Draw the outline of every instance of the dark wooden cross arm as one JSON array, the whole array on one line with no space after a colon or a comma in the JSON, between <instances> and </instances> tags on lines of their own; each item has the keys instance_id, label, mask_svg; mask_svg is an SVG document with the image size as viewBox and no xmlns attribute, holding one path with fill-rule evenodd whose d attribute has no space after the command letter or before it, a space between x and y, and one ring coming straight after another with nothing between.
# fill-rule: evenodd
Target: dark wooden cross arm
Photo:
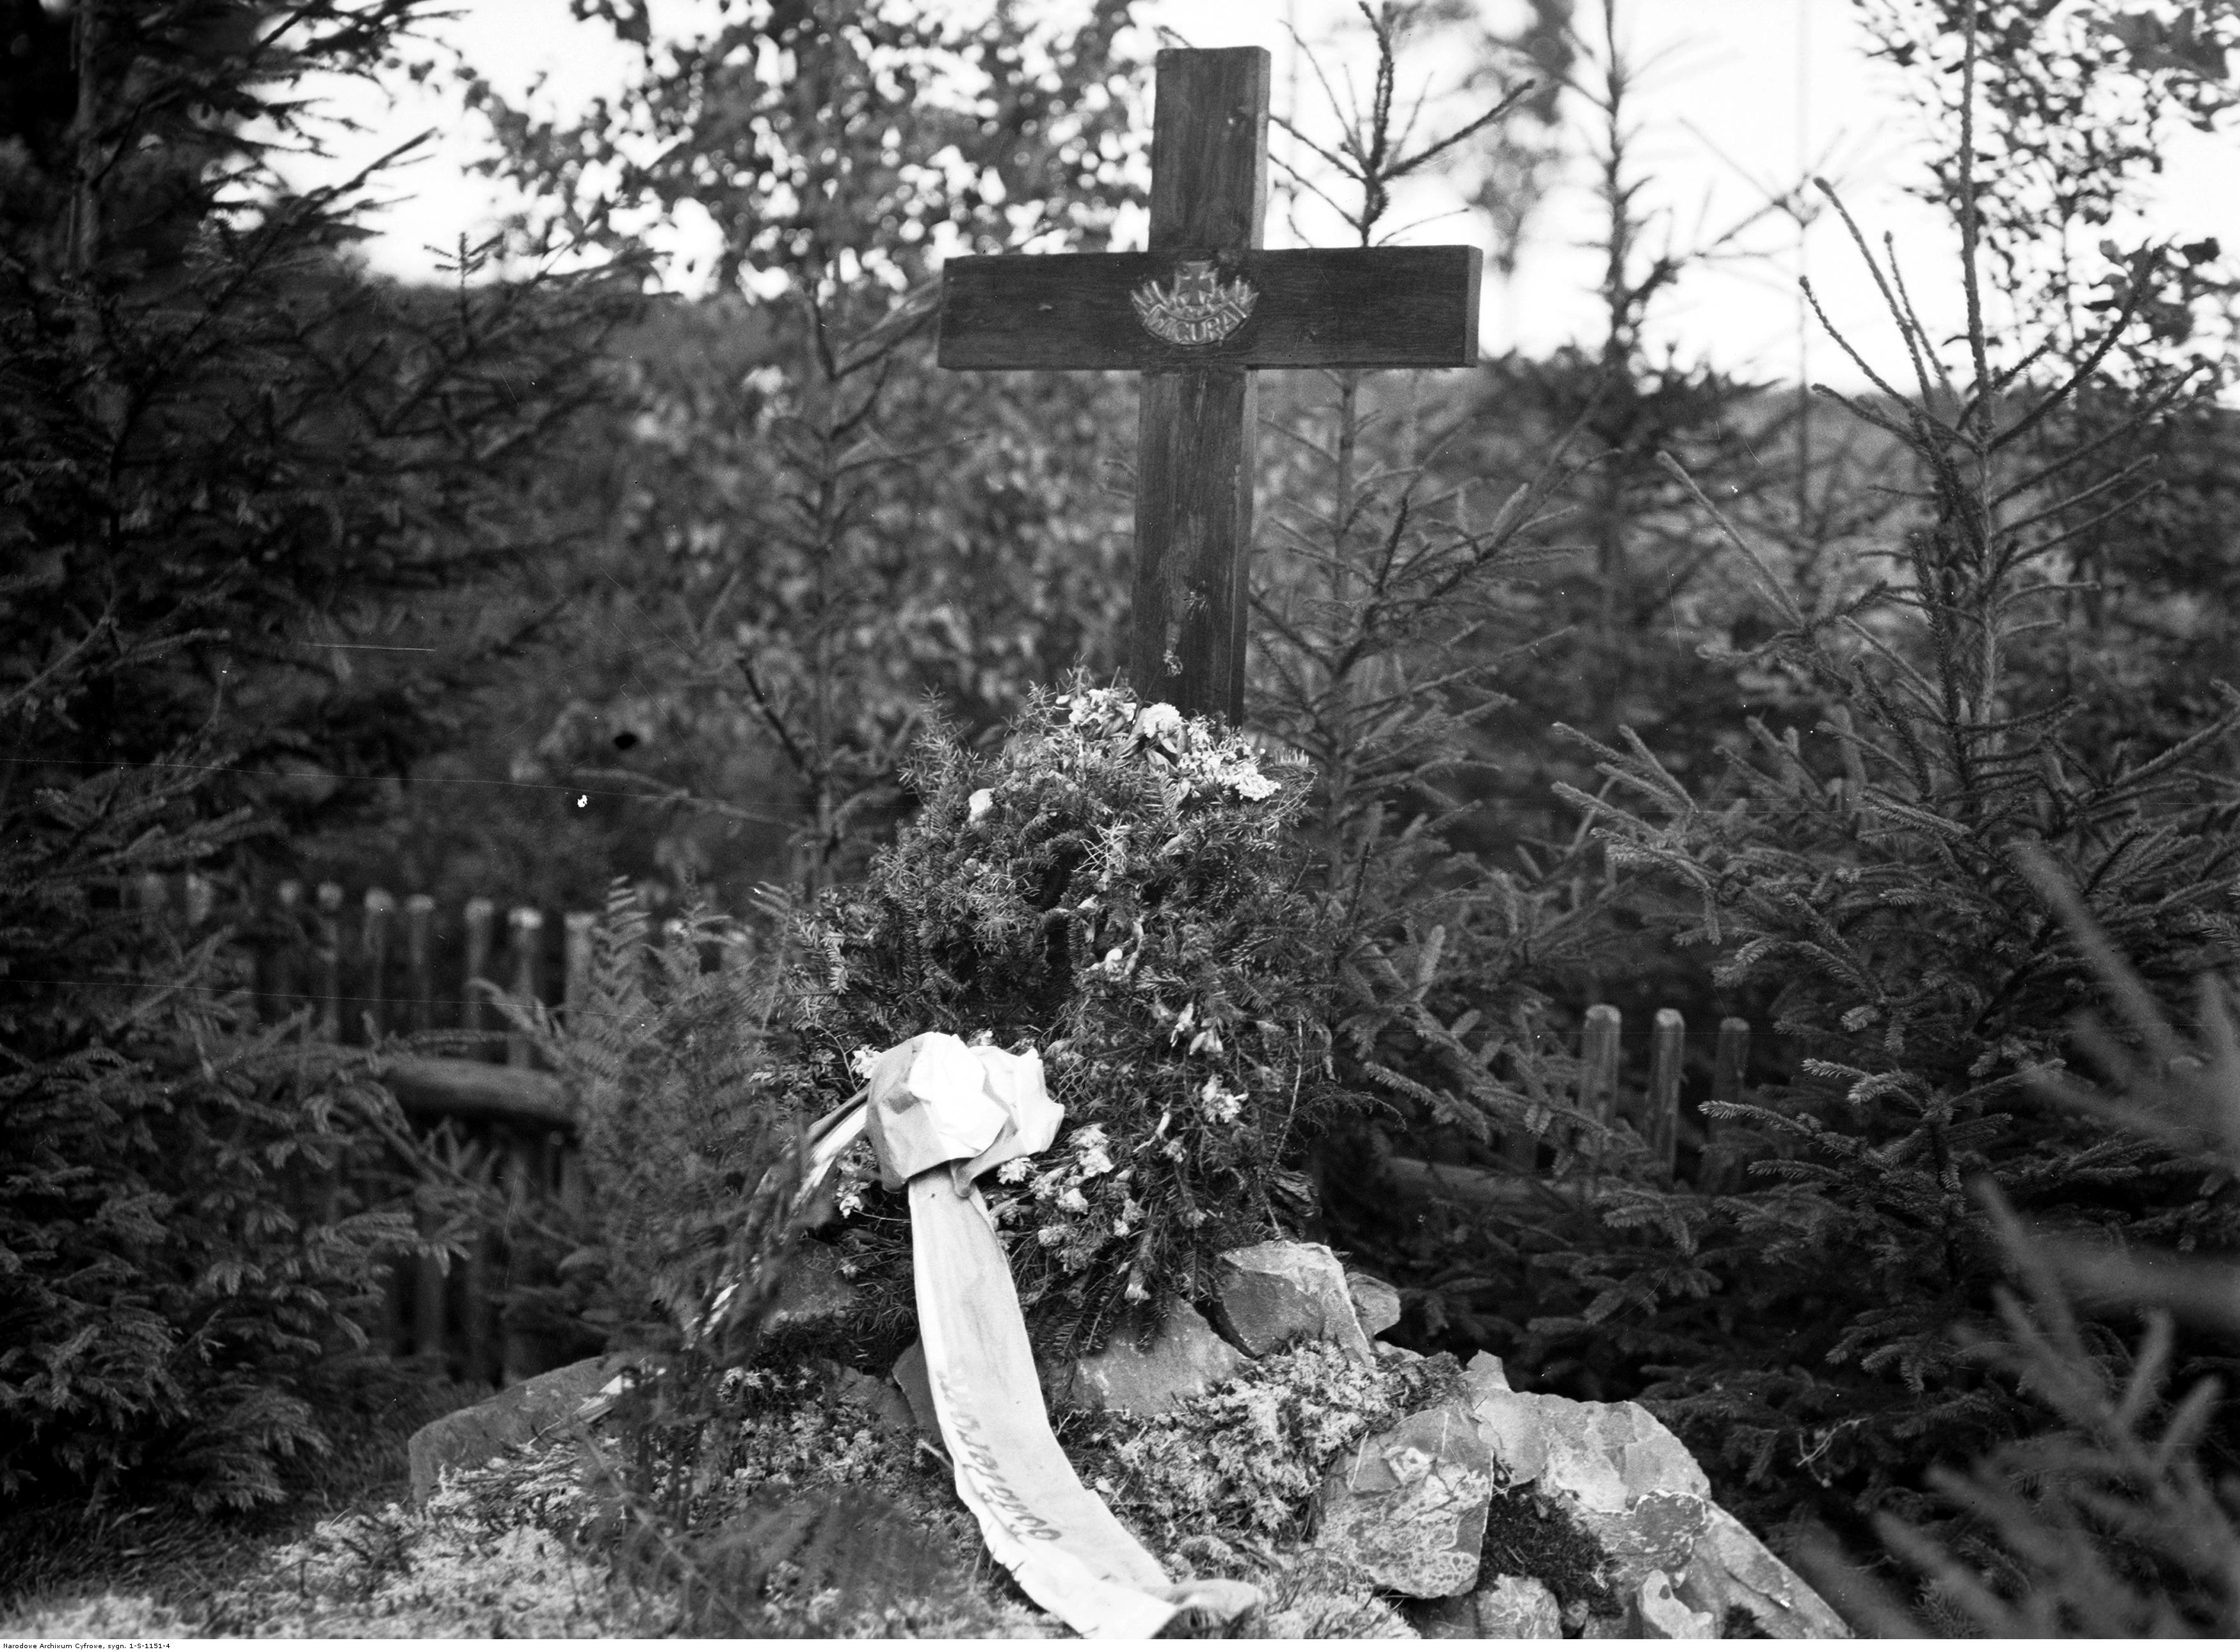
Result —
<instances>
[{"instance_id":1,"label":"dark wooden cross arm","mask_svg":"<svg viewBox=\"0 0 2240 1652\"><path fill-rule=\"evenodd\" d=\"M1450 368L1476 364L1480 253L1466 246L1263 250L1269 54L1250 48L1218 51L1168 50L1158 54L1149 250L1142 253L953 258L944 266L938 362L944 367L971 370L1095 370L1141 371L1130 681L1140 696L1241 721L1256 412L1252 371L1283 368Z\"/></svg>"}]
</instances>

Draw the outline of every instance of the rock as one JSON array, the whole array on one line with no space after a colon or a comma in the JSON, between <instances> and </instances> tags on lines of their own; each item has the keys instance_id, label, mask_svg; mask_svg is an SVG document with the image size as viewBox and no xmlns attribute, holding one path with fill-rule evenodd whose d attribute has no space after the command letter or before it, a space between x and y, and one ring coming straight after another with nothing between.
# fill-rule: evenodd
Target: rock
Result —
<instances>
[{"instance_id":1,"label":"rock","mask_svg":"<svg viewBox=\"0 0 2240 1652\"><path fill-rule=\"evenodd\" d=\"M1636 1500L1621 1512L1581 1511L1580 1521L1598 1539L1611 1559L1611 1584L1623 1593L1635 1589L1653 1574L1677 1575L1686 1568L1715 1506L1708 1499L1683 1493L1655 1492Z\"/></svg>"},{"instance_id":2,"label":"rock","mask_svg":"<svg viewBox=\"0 0 2240 1652\"><path fill-rule=\"evenodd\" d=\"M1652 1570L1676 1576L1685 1568L1711 1514L1711 1483L1671 1431L1634 1401L1596 1404L1554 1395L1520 1395L1509 1388L1497 1361L1482 1353L1462 1375L1470 1396L1470 1414L1509 1485L1531 1487L1561 1501L1610 1557L1610 1587L1627 1597Z\"/></svg>"},{"instance_id":3,"label":"rock","mask_svg":"<svg viewBox=\"0 0 2240 1652\"><path fill-rule=\"evenodd\" d=\"M1584 1509L1617 1513L1653 1491L1709 1498L1709 1482L1683 1444L1637 1402L1583 1402L1550 1395L1519 1394L1509 1389L1497 1362L1481 1355L1463 1372L1471 1416L1511 1484L1537 1482L1543 1489L1567 1494Z\"/></svg>"},{"instance_id":4,"label":"rock","mask_svg":"<svg viewBox=\"0 0 2240 1652\"><path fill-rule=\"evenodd\" d=\"M1607 1580L1646 1634L1677 1639L1718 1633L1732 1608L1743 1609L1766 1635L1780 1638L1848 1637L1849 1630L1830 1608L1730 1515L1712 1502L1708 1480L1684 1446L1643 1408L1634 1402L1591 1403L1510 1390L1498 1359L1482 1353L1464 1370L1467 1409L1499 1480L1554 1499L1599 1543L1608 1558ZM1584 1634L1618 1634L1590 1622Z\"/></svg>"},{"instance_id":5,"label":"rock","mask_svg":"<svg viewBox=\"0 0 2240 1652\"><path fill-rule=\"evenodd\" d=\"M1397 1323L1402 1313L1400 1293L1395 1287L1370 1275L1349 1269L1343 1273L1349 1296L1363 1333L1372 1338Z\"/></svg>"},{"instance_id":6,"label":"rock","mask_svg":"<svg viewBox=\"0 0 2240 1652\"><path fill-rule=\"evenodd\" d=\"M1472 1595L1480 1638L1561 1639L1562 1629L1560 1607L1553 1593L1537 1579L1501 1576Z\"/></svg>"},{"instance_id":7,"label":"rock","mask_svg":"<svg viewBox=\"0 0 2240 1652\"><path fill-rule=\"evenodd\" d=\"M1670 1577L1663 1570L1651 1570L1643 1580L1636 1595L1635 1618L1638 1621L1641 1639L1678 1639L1719 1638L1719 1621L1709 1613L1693 1610L1676 1597Z\"/></svg>"},{"instance_id":8,"label":"rock","mask_svg":"<svg viewBox=\"0 0 2240 1652\"><path fill-rule=\"evenodd\" d=\"M1770 1638L1850 1638L1850 1629L1826 1602L1729 1512L1714 1505L1676 1589L1679 1601L1723 1627L1731 1610L1740 1609Z\"/></svg>"},{"instance_id":9,"label":"rock","mask_svg":"<svg viewBox=\"0 0 2240 1652\"><path fill-rule=\"evenodd\" d=\"M827 1358L816 1361L836 1399L865 1412L881 1431L907 1439L916 1431L916 1418L908 1400L896 1382L878 1378Z\"/></svg>"},{"instance_id":10,"label":"rock","mask_svg":"<svg viewBox=\"0 0 2240 1652\"><path fill-rule=\"evenodd\" d=\"M770 1334L810 1332L827 1328L844 1320L857 1308L857 1289L841 1274L839 1254L830 1245L809 1241L800 1245L788 1262L764 1327Z\"/></svg>"},{"instance_id":11,"label":"rock","mask_svg":"<svg viewBox=\"0 0 2240 1652\"><path fill-rule=\"evenodd\" d=\"M1551 1640L1563 1638L1561 1608L1552 1592L1538 1579L1503 1575L1468 1594L1439 1600L1410 1613L1422 1638L1512 1638Z\"/></svg>"},{"instance_id":12,"label":"rock","mask_svg":"<svg viewBox=\"0 0 2240 1652\"><path fill-rule=\"evenodd\" d=\"M580 1361L508 1388L488 1400L451 1413L423 1426L412 1436L408 1445L411 1499L419 1503L437 1489L443 1474L478 1466L510 1449L575 1424L578 1408L598 1393L618 1373L638 1362L631 1355L610 1355Z\"/></svg>"},{"instance_id":13,"label":"rock","mask_svg":"<svg viewBox=\"0 0 2240 1652\"><path fill-rule=\"evenodd\" d=\"M1334 1342L1364 1365L1376 1361L1349 1292L1345 1271L1328 1246L1273 1240L1223 1254L1217 1271L1213 1316L1224 1336L1245 1353L1257 1359L1297 1340L1316 1339Z\"/></svg>"},{"instance_id":14,"label":"rock","mask_svg":"<svg viewBox=\"0 0 2240 1652\"><path fill-rule=\"evenodd\" d=\"M1489 1450L1498 1474L1509 1486L1523 1486L1537 1481L1548 1465L1547 1429L1537 1402L1542 1396L1517 1395L1509 1389L1497 1362L1483 1355L1475 1356L1463 1373L1470 1415L1480 1439Z\"/></svg>"},{"instance_id":15,"label":"rock","mask_svg":"<svg viewBox=\"0 0 2240 1652\"><path fill-rule=\"evenodd\" d=\"M1609 1582L1624 1597L1654 1570L1677 1576L1685 1569L1712 1510L1708 1481L1683 1445L1643 1408L1634 1402L1592 1403L1510 1390L1497 1361L1482 1354L1464 1371L1470 1414L1497 1469L1513 1487L1529 1484L1561 1502L1601 1545L1611 1561Z\"/></svg>"},{"instance_id":16,"label":"rock","mask_svg":"<svg viewBox=\"0 0 2240 1652\"><path fill-rule=\"evenodd\" d=\"M1477 1582L1493 1482L1493 1463L1466 1410L1449 1403L1418 1413L1363 1442L1340 1460L1323 1485L1319 1545L1358 1569L1383 1589L1424 1600L1463 1594Z\"/></svg>"},{"instance_id":17,"label":"rock","mask_svg":"<svg viewBox=\"0 0 2240 1652\"><path fill-rule=\"evenodd\" d=\"M1203 1316L1188 1304L1177 1302L1149 1348L1139 1349L1127 1336L1116 1336L1102 1351L1061 1365L1044 1367L1042 1375L1045 1395L1052 1408L1155 1416L1173 1410L1234 1375L1245 1362L1237 1351L1217 1335Z\"/></svg>"},{"instance_id":18,"label":"rock","mask_svg":"<svg viewBox=\"0 0 2240 1652\"><path fill-rule=\"evenodd\" d=\"M937 1442L941 1436L922 1342L915 1342L902 1355L892 1369L891 1377L905 1400L906 1408L918 1433Z\"/></svg>"}]
</instances>

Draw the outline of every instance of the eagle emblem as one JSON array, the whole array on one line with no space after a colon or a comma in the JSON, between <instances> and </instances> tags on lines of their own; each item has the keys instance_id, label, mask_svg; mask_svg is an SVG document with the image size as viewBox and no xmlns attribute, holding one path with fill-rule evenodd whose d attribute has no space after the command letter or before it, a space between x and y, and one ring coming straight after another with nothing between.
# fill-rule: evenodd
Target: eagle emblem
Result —
<instances>
[{"instance_id":1,"label":"eagle emblem","mask_svg":"<svg viewBox=\"0 0 2240 1652\"><path fill-rule=\"evenodd\" d=\"M1189 346L1210 344L1229 336L1250 315L1259 295L1243 277L1226 283L1219 281L1212 261L1185 261L1177 265L1170 286L1163 287L1153 280L1132 290L1131 300L1143 327L1157 338L1173 344Z\"/></svg>"}]
</instances>

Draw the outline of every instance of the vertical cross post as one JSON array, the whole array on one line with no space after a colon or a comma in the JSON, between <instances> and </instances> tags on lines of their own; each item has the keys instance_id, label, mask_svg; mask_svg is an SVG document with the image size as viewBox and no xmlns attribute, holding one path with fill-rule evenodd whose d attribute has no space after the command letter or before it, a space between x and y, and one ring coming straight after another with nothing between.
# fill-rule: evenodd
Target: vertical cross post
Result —
<instances>
[{"instance_id":1,"label":"vertical cross post","mask_svg":"<svg viewBox=\"0 0 2240 1652\"><path fill-rule=\"evenodd\" d=\"M1240 364L1149 370L1141 385L1130 678L1140 696L1242 720L1257 403L1252 374ZM1154 255L1217 258L1263 245L1270 59L1263 50L1161 52L1157 65L1149 250Z\"/></svg>"}]
</instances>

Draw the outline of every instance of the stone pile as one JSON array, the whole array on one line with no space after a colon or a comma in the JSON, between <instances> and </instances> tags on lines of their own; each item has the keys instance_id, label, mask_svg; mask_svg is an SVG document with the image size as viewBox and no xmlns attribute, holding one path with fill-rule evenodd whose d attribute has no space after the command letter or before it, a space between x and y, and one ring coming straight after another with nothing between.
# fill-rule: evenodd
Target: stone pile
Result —
<instances>
[{"instance_id":1,"label":"stone pile","mask_svg":"<svg viewBox=\"0 0 2240 1652\"><path fill-rule=\"evenodd\" d=\"M1361 1442L1332 1466L1320 1493L1312 1547L1401 1602L1419 1634L1434 1638L1841 1638L1848 1627L1797 1575L1712 1499L1704 1473L1677 1439L1637 1402L1586 1402L1512 1390L1497 1358L1478 1354L1444 1396ZM1305 1340L1329 1342L1366 1364L1419 1357L1375 1338L1399 1319L1398 1295L1389 1284L1346 1269L1327 1247L1277 1241L1229 1253L1205 1312L1181 1305L1145 1349L1119 1339L1100 1353L1042 1369L1044 1393L1054 1408L1154 1416L1176 1410L1269 1355ZM424 1496L443 1469L468 1466L571 1420L612 1383L618 1362L610 1356L553 1373L423 1429L411 1444L415 1496ZM831 1382L887 1428L937 1436L920 1351L914 1345L885 1380L830 1364ZM843 1281L811 1268L814 1282L790 1307L805 1320L840 1312Z\"/></svg>"},{"instance_id":2,"label":"stone pile","mask_svg":"<svg viewBox=\"0 0 2240 1652\"><path fill-rule=\"evenodd\" d=\"M1847 1626L1808 1586L1711 1498L1704 1474L1677 1438L1637 1402L1590 1402L1512 1391L1494 1356L1480 1353L1463 1372L1463 1393L1363 1442L1335 1469L1323 1488L1319 1542L1344 1550L1386 1589L1426 1603L1417 1621L1426 1635L1471 1637L1545 1635L1550 1621L1584 1635L1635 1638L1846 1638ZM1502 1569L1550 1552L1566 1552L1565 1570L1594 1582L1563 1610L1542 1576Z\"/></svg>"}]
</instances>

